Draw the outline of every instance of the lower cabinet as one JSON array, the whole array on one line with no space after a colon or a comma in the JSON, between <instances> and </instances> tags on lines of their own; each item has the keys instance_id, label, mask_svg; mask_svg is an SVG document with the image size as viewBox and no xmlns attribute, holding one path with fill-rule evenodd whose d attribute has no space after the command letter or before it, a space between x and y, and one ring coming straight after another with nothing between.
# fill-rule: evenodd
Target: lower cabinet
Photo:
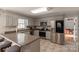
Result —
<instances>
[{"instance_id":1,"label":"lower cabinet","mask_svg":"<svg viewBox=\"0 0 79 59\"><path fill-rule=\"evenodd\" d=\"M51 32L50 31L46 31L46 39L51 39Z\"/></svg>"},{"instance_id":2,"label":"lower cabinet","mask_svg":"<svg viewBox=\"0 0 79 59\"><path fill-rule=\"evenodd\" d=\"M39 36L39 30L35 30L34 33L34 35Z\"/></svg>"}]
</instances>

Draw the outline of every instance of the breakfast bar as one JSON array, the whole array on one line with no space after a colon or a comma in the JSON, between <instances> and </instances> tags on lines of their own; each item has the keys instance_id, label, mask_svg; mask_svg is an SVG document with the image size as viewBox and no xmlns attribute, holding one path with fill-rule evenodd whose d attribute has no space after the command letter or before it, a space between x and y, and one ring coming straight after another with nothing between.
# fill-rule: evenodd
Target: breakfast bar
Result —
<instances>
[{"instance_id":1,"label":"breakfast bar","mask_svg":"<svg viewBox=\"0 0 79 59\"><path fill-rule=\"evenodd\" d=\"M12 32L14 33L9 33L1 34L2 37L6 38L11 41L12 41L14 45L15 42L15 45L21 46L29 44L34 41L38 39L38 37L34 35L30 35L29 32Z\"/></svg>"}]
</instances>

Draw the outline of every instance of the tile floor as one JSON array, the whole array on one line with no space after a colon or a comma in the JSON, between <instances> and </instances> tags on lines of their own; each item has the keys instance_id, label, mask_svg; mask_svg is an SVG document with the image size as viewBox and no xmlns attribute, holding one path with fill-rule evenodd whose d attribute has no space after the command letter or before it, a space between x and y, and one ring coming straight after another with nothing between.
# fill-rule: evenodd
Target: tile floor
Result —
<instances>
[{"instance_id":1,"label":"tile floor","mask_svg":"<svg viewBox=\"0 0 79 59\"><path fill-rule=\"evenodd\" d=\"M28 45L26 45L21 48L21 52L40 52L40 40L38 38L37 40Z\"/></svg>"},{"instance_id":2,"label":"tile floor","mask_svg":"<svg viewBox=\"0 0 79 59\"><path fill-rule=\"evenodd\" d=\"M40 42L40 52L77 52L78 50L77 46L74 45L76 44L68 45L70 44L66 45L61 45L53 43L52 43L48 40L41 39Z\"/></svg>"},{"instance_id":3,"label":"tile floor","mask_svg":"<svg viewBox=\"0 0 79 59\"><path fill-rule=\"evenodd\" d=\"M32 44L23 46L21 50L23 52L77 52L78 50L76 46L74 45L76 44L68 45L70 44L65 45L61 45L53 43L52 44L49 40L39 39L34 42Z\"/></svg>"}]
</instances>

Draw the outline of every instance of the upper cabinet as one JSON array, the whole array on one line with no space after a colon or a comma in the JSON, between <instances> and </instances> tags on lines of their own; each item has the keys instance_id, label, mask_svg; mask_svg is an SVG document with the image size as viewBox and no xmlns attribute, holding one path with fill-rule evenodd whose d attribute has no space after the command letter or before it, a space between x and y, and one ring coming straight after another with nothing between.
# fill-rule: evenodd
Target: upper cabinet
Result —
<instances>
[{"instance_id":1,"label":"upper cabinet","mask_svg":"<svg viewBox=\"0 0 79 59\"><path fill-rule=\"evenodd\" d=\"M18 26L18 20L21 19L25 19L27 21L28 19L28 23L25 23L25 25L29 24L27 25L30 26L34 24L33 21L33 19L25 16L14 13L8 12L4 11L6 12L0 12L0 27L11 26Z\"/></svg>"},{"instance_id":2,"label":"upper cabinet","mask_svg":"<svg viewBox=\"0 0 79 59\"><path fill-rule=\"evenodd\" d=\"M50 22L51 28L55 28L55 20L51 20Z\"/></svg>"},{"instance_id":3,"label":"upper cabinet","mask_svg":"<svg viewBox=\"0 0 79 59\"><path fill-rule=\"evenodd\" d=\"M6 26L17 26L18 24L18 19L20 16L19 15L14 13L8 12L4 11L6 12L3 11L1 12L0 13L0 25L1 27Z\"/></svg>"},{"instance_id":4,"label":"upper cabinet","mask_svg":"<svg viewBox=\"0 0 79 59\"><path fill-rule=\"evenodd\" d=\"M0 16L0 27L1 27L5 26L6 20L5 22L6 17L2 14Z\"/></svg>"},{"instance_id":5,"label":"upper cabinet","mask_svg":"<svg viewBox=\"0 0 79 59\"><path fill-rule=\"evenodd\" d=\"M1 15L0 13L0 25L1 27L6 26L17 26L18 24L18 20L19 16L15 14L2 13Z\"/></svg>"},{"instance_id":6,"label":"upper cabinet","mask_svg":"<svg viewBox=\"0 0 79 59\"><path fill-rule=\"evenodd\" d=\"M18 24L18 17L14 15L6 15L6 25L4 26L17 26Z\"/></svg>"}]
</instances>

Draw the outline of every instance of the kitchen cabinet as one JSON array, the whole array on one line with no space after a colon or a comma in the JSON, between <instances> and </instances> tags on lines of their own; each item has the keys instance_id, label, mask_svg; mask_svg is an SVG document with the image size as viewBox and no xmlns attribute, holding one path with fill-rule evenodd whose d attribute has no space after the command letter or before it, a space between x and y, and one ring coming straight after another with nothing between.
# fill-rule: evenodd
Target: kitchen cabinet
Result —
<instances>
[{"instance_id":1,"label":"kitchen cabinet","mask_svg":"<svg viewBox=\"0 0 79 59\"><path fill-rule=\"evenodd\" d=\"M6 26L5 25L5 19L6 19L4 15L1 14L0 17L0 27Z\"/></svg>"},{"instance_id":2,"label":"kitchen cabinet","mask_svg":"<svg viewBox=\"0 0 79 59\"><path fill-rule=\"evenodd\" d=\"M47 39L51 39L51 34L50 36L51 32L50 31L46 31L46 37Z\"/></svg>"},{"instance_id":3,"label":"kitchen cabinet","mask_svg":"<svg viewBox=\"0 0 79 59\"><path fill-rule=\"evenodd\" d=\"M57 38L55 31L55 29L51 29L51 37L50 41L52 42L56 42L56 36Z\"/></svg>"},{"instance_id":4,"label":"kitchen cabinet","mask_svg":"<svg viewBox=\"0 0 79 59\"><path fill-rule=\"evenodd\" d=\"M18 17L19 19L18 15L14 14L6 14L8 13L4 14L4 13L0 15L0 26L3 26L1 27L6 26L17 26L18 22Z\"/></svg>"},{"instance_id":5,"label":"kitchen cabinet","mask_svg":"<svg viewBox=\"0 0 79 59\"><path fill-rule=\"evenodd\" d=\"M5 18L6 22L5 26L17 26L18 22L18 18L16 16L10 15L6 15L6 20Z\"/></svg>"},{"instance_id":6,"label":"kitchen cabinet","mask_svg":"<svg viewBox=\"0 0 79 59\"><path fill-rule=\"evenodd\" d=\"M35 30L34 33L35 36L39 36L39 30Z\"/></svg>"},{"instance_id":7,"label":"kitchen cabinet","mask_svg":"<svg viewBox=\"0 0 79 59\"><path fill-rule=\"evenodd\" d=\"M50 22L51 28L55 28L55 21L53 20L51 21Z\"/></svg>"}]
</instances>

